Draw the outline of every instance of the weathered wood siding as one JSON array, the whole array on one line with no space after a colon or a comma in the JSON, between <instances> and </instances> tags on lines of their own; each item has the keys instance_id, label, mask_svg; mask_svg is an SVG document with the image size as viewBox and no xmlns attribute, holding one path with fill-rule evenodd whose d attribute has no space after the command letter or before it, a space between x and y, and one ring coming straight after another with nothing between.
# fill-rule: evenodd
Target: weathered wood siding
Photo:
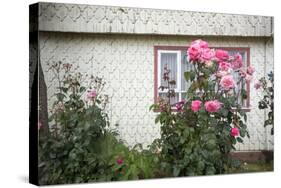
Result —
<instances>
[{"instance_id":1,"label":"weathered wood siding","mask_svg":"<svg viewBox=\"0 0 281 188\"><path fill-rule=\"evenodd\" d=\"M115 33L138 34L150 34L173 35L183 35L228 36L270 36L272 32L272 17L245 15L227 14L170 10L136 8L89 5L67 4L55 3L39 3L39 30L44 31L75 32L98 33Z\"/></svg>"}]
</instances>

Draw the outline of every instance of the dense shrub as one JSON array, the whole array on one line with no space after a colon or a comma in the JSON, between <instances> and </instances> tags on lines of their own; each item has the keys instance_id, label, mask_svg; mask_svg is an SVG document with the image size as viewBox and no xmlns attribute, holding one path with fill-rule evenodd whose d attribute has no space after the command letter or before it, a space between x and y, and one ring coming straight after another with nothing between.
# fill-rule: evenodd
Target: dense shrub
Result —
<instances>
[{"instance_id":1,"label":"dense shrub","mask_svg":"<svg viewBox=\"0 0 281 188\"><path fill-rule=\"evenodd\" d=\"M38 124L39 132L39 174L40 184L49 184L72 183L99 181L126 180L130 179L149 178L153 177L153 170L152 166L154 158L152 154L146 150L129 149L122 141L117 139L117 132L109 129L109 124L107 115L104 111L107 101L107 96L101 93L105 83L99 78L92 76L86 79L90 80L88 87L82 85L85 78L79 73L73 71L71 64L54 63L50 67L58 81L59 86L54 96L55 100L51 109L49 134L40 134L40 131L43 125L39 120Z\"/></svg>"}]
</instances>

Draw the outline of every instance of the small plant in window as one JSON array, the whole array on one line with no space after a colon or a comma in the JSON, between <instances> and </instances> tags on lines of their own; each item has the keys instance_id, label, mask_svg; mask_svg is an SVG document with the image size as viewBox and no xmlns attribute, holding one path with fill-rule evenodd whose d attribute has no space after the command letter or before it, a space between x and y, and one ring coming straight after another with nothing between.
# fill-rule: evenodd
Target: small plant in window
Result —
<instances>
[{"instance_id":1,"label":"small plant in window","mask_svg":"<svg viewBox=\"0 0 281 188\"><path fill-rule=\"evenodd\" d=\"M159 155L162 170L171 175L176 176L181 176L211 174L225 173L233 162L229 155L230 151L235 150L235 144L238 142L242 143L245 136L249 136L246 125L247 117L239 100L240 97L247 98L246 92L242 86L242 82L249 83L252 79L255 69L251 66L247 67L243 67L243 62L240 54L236 54L232 57L227 51L219 49L210 49L207 42L200 40L193 41L187 52L189 59L187 63L193 68L183 74L186 80L191 83L186 92L187 94L186 99L175 104L176 112L172 110L173 105L166 105L167 110L161 110L163 103L159 102L151 106L151 109L160 110L154 122L161 124L161 138L154 142L155 148L161 148ZM169 70L164 70L164 77L169 78ZM238 76L237 82L233 77L234 71ZM170 101L172 95L168 95L166 101ZM166 89L172 90L169 84Z\"/></svg>"},{"instance_id":2,"label":"small plant in window","mask_svg":"<svg viewBox=\"0 0 281 188\"><path fill-rule=\"evenodd\" d=\"M166 97L167 101L167 105L169 106L172 105L173 107L173 104L171 104L171 99L175 97L175 91L174 86L176 85L176 81L171 79L170 76L170 68L169 70L166 64L164 67L163 76L163 78L165 85L160 86L159 89L163 91L166 90L167 92ZM163 98L159 98L159 100L166 100ZM171 108L166 108L169 109Z\"/></svg>"},{"instance_id":3,"label":"small plant in window","mask_svg":"<svg viewBox=\"0 0 281 188\"><path fill-rule=\"evenodd\" d=\"M267 117L264 123L264 126L272 125L271 133L273 136L274 132L274 112L273 114L274 106L274 75L272 71L268 74L268 80L264 77L260 79L259 80L255 85L254 87L257 89L261 89L263 91L264 95L262 99L262 100L259 101L259 106L258 104L259 109L266 110L266 109L268 110Z\"/></svg>"}]
</instances>

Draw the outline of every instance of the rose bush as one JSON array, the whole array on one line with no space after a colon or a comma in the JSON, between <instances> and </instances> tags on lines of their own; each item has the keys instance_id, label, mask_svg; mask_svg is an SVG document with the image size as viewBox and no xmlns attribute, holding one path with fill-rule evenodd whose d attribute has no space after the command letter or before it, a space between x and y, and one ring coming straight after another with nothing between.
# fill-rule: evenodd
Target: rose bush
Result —
<instances>
[{"instance_id":1,"label":"rose bush","mask_svg":"<svg viewBox=\"0 0 281 188\"><path fill-rule=\"evenodd\" d=\"M73 70L71 64L63 64L61 62L50 65L50 68L54 73L58 86L57 91L54 96L53 106L50 110L51 114L49 118L50 121L49 134L40 134L44 125L38 120L39 140L39 185L73 183L100 181L109 181L148 178L154 177L154 160L154 156L146 150L139 151L135 149L129 149L118 137L116 130L109 129L109 124L107 115L105 109L107 103L108 97L103 94L104 81L97 77L83 77L80 73ZM90 84L83 85L86 78Z\"/></svg>"},{"instance_id":2,"label":"rose bush","mask_svg":"<svg viewBox=\"0 0 281 188\"><path fill-rule=\"evenodd\" d=\"M272 136L274 133L274 75L272 71L268 74L268 79L267 79L264 77L260 78L259 80L254 86L257 90L261 89L264 95L263 96L262 100L259 101L259 106L258 104L259 109L264 110L268 110L267 113L267 117L264 123L264 125L265 127L269 125L273 126L272 127L271 132Z\"/></svg>"},{"instance_id":3,"label":"rose bush","mask_svg":"<svg viewBox=\"0 0 281 188\"><path fill-rule=\"evenodd\" d=\"M186 91L187 95L186 99L175 104L171 104L171 98L175 97L175 92L172 86L175 85L175 81L170 79L167 66L164 67L164 74L163 78L166 83L166 87L160 86L159 88L168 90L166 98L159 98L158 102L150 108L161 112L156 117L155 122L161 124L161 137L152 143L152 148L160 148L159 157L160 165L162 170L169 175L178 176L212 174L225 173L234 162L229 155L230 151L235 150L235 144L238 142L243 142L243 137L249 136L246 124L247 117L239 102L239 98L246 99L245 90L241 86L241 82L245 83L250 81L255 70L252 66L244 70L241 54L236 54L233 58L227 51L219 49L210 49L208 43L202 40L197 40L192 42L187 52L189 58L188 63L194 68L184 73L185 79L190 83L190 87ZM238 80L234 80L233 75L235 72L240 74Z\"/></svg>"}]
</instances>

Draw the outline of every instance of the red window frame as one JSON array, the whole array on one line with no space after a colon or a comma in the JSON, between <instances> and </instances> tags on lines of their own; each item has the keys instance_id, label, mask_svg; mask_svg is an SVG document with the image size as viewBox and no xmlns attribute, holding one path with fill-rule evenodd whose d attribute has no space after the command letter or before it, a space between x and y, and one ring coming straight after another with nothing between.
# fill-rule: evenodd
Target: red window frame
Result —
<instances>
[{"instance_id":1,"label":"red window frame","mask_svg":"<svg viewBox=\"0 0 281 188\"><path fill-rule=\"evenodd\" d=\"M158 90L158 51L161 50L186 50L189 48L185 46L154 46L154 103L157 103L157 99L159 95ZM212 47L215 49L222 49L228 51L235 51L246 52L247 56L247 61L246 63L248 68L250 65L250 48L248 47ZM246 83L246 91L247 93L246 106L242 108L242 109L246 111L250 111L250 83Z\"/></svg>"}]
</instances>

